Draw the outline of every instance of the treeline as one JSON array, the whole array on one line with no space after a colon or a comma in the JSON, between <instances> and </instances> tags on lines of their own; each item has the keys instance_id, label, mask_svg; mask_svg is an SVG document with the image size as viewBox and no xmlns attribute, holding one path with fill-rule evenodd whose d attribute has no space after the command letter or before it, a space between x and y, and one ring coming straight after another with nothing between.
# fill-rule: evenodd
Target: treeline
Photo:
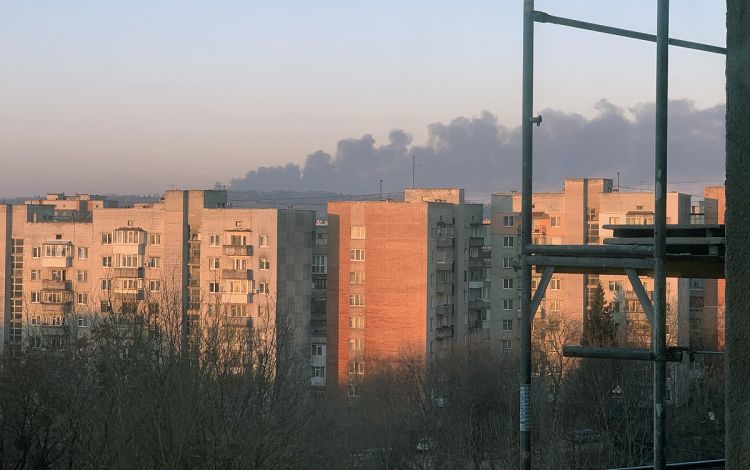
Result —
<instances>
[{"instance_id":1,"label":"treeline","mask_svg":"<svg viewBox=\"0 0 750 470\"><path fill-rule=\"evenodd\" d=\"M346 390L314 391L309 385L309 350L295 350L291 343L292 331L282 317L262 319L251 329L237 327L236 320L218 315L185 333L184 316L176 312L114 312L91 323L89 335L72 335L63 347L52 350L29 349L4 358L0 378L0 467L22 469L67 468L104 468L409 469L511 469L517 467L518 393L517 368L513 354L493 352L485 348L460 348L436 358L428 368L421 355L405 353L393 361L370 363L352 398ZM651 459L650 365L645 363L592 360L574 361L559 354L562 345L581 332L579 324L549 315L534 328L533 439L535 468L562 469L605 468L647 464ZM669 412L669 461L721 457L723 446L723 373L719 364L703 364L688 387L689 399L674 400Z\"/></svg>"}]
</instances>

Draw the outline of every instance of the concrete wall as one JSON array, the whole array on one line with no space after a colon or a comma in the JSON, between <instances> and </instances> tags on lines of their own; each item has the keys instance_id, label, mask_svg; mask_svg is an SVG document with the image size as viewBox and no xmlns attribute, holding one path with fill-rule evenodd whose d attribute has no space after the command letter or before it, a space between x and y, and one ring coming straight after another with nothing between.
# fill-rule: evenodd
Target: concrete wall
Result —
<instances>
[{"instance_id":1,"label":"concrete wall","mask_svg":"<svg viewBox=\"0 0 750 470\"><path fill-rule=\"evenodd\" d=\"M726 142L727 245L726 260L726 420L727 439L726 443L727 469L750 469L750 373L750 352L747 339L750 335L750 316L748 312L747 286L750 282L750 232L747 228L750 221L750 120L750 3L746 0L727 0L727 51L726 84L727 93Z\"/></svg>"}]
</instances>

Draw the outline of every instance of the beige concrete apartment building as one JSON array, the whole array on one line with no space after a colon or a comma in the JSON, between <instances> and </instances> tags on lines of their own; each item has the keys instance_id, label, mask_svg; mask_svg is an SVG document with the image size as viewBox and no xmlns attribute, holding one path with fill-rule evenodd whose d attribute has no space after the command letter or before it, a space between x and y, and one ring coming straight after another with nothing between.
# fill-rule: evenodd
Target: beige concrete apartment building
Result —
<instances>
[{"instance_id":1,"label":"beige concrete apartment building","mask_svg":"<svg viewBox=\"0 0 750 470\"><path fill-rule=\"evenodd\" d=\"M404 202L383 201L367 202L328 202L328 322L327 355L328 381L356 395L358 382L380 361L397 360L401 354L416 354L432 358L455 345L489 341L489 289L485 286L486 270L482 256L483 238L482 205L465 203L463 191L459 189L406 189Z\"/></svg>"},{"instance_id":2,"label":"beige concrete apartment building","mask_svg":"<svg viewBox=\"0 0 750 470\"><path fill-rule=\"evenodd\" d=\"M193 191L169 190L161 202L120 208L100 198L81 196L67 198L60 194L18 205L0 205L0 305L3 347L53 347L61 345L72 329L77 334L85 334L92 317L112 310L134 308L136 302L149 302L149 308L157 308L168 292L170 301L193 320L212 314L219 304L228 314L229 322L237 326L250 326L268 309L271 315L282 312L290 317L295 329L295 341L309 346L311 293L311 267L315 217L312 211L228 208L226 191Z\"/></svg>"},{"instance_id":3,"label":"beige concrete apartment building","mask_svg":"<svg viewBox=\"0 0 750 470\"><path fill-rule=\"evenodd\" d=\"M565 179L562 192L534 193L533 199L532 241L536 244L601 244L604 239L612 236L612 232L603 226L621 224L653 224L653 192L616 192L611 179ZM492 200L492 296L493 314L498 314L501 324L496 347L505 351L517 351L519 346L520 294L519 262L520 258L520 193L507 194L494 194ZM582 322L588 300L599 284L603 287L606 301L614 305L618 336L631 346L650 341L650 326L626 276L571 274L554 274L535 318L542 319L549 314L559 314ZM668 342L686 346L689 342L688 304L690 280L669 278L667 282L667 296L669 308ZM690 224L691 199L689 195L671 192L667 196L667 224ZM642 281L647 291L653 290L653 280L643 277ZM531 280L534 290L541 276L537 272Z\"/></svg>"}]
</instances>

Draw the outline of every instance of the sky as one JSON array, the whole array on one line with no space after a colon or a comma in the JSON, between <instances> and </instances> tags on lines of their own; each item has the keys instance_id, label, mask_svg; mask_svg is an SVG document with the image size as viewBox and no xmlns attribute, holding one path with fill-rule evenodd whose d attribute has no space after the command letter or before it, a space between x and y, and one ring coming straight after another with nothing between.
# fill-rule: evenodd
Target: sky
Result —
<instances>
[{"instance_id":1,"label":"sky","mask_svg":"<svg viewBox=\"0 0 750 470\"><path fill-rule=\"evenodd\" d=\"M514 132L520 118L522 0L413 1L196 1L134 0L115 2L76 0L0 0L0 198L49 192L152 193L171 187L210 187L217 181L240 187L258 183L258 169L292 165L305 174L306 162L342 163L313 189L351 190L362 189L361 182L386 178L386 189L396 189L411 179L411 167L401 165L408 154L422 152L424 185L450 184L459 168L438 165L447 158L463 158L464 154L448 153L443 160L428 160L440 146L505 158L496 168L506 176L475 181L463 176L455 184L514 185ZM648 106L654 99L654 44L549 25L536 25L535 109L581 130L591 131L615 118L638 138L647 134ZM670 97L688 122L682 127L692 139L706 130L695 124L710 121L708 135L693 147L711 153L722 152L723 123L715 107L724 103L724 58L718 55L670 48ZM537 0L536 8L551 14L655 33L655 0ZM672 3L670 36L724 46L725 2L718 0L682 0ZM363 145L372 149L401 147L388 172L376 165L357 179L342 170L344 157ZM677 178L723 178L723 154L704 156L717 162L708 169L674 173ZM598 147L577 149L576 161L584 165L601 160L607 142ZM621 170L627 181L649 180L646 173L607 164L597 171ZM541 176L551 184L565 176L563 165L556 174ZM506 138L504 151L480 149L480 144L496 145ZM495 140L482 140L484 126L494 127ZM449 139L480 139L464 147ZM676 152L692 150L676 142ZM636 146L634 152L648 152L648 146ZM546 145L553 150L559 147L553 139Z\"/></svg>"}]
</instances>

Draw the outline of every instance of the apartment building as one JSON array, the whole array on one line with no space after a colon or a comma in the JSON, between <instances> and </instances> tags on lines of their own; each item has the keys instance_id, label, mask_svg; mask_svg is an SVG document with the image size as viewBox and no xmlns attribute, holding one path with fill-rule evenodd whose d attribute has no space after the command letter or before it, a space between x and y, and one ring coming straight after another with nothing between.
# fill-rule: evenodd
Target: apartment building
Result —
<instances>
[{"instance_id":1,"label":"apartment building","mask_svg":"<svg viewBox=\"0 0 750 470\"><path fill-rule=\"evenodd\" d=\"M311 347L311 384L316 387L322 387L326 385L326 369L327 337L326 333L327 317L327 288L328 266L328 226L326 221L317 221L313 246L312 271L312 298L310 327Z\"/></svg>"},{"instance_id":2,"label":"apartment building","mask_svg":"<svg viewBox=\"0 0 750 470\"><path fill-rule=\"evenodd\" d=\"M533 200L532 242L536 244L601 244L604 239L612 236L612 230L606 229L607 225L629 224L636 225L653 223L653 192L621 192L614 189L612 179L577 178L565 180L562 192L534 193ZM626 276L581 274L554 274L535 318L542 319L551 314L560 315L580 321L591 297L599 284L603 287L606 301L613 305L619 337L626 343L635 346L650 341L650 327L640 304ZM492 271L493 287L491 300L494 312L502 321L498 347L505 351L519 351L520 296L520 224L521 198L519 193L494 194L492 200ZM690 280L669 278L667 282L668 324L668 341L672 344L689 344L689 322L687 318ZM667 196L667 224L689 224L691 208L689 195L671 192ZM653 280L643 277L642 281L647 291L653 290ZM541 276L535 272L532 281L532 290L536 288Z\"/></svg>"},{"instance_id":3,"label":"apartment building","mask_svg":"<svg viewBox=\"0 0 750 470\"><path fill-rule=\"evenodd\" d=\"M486 264L482 257L484 243L482 205L465 203L462 189L406 189L404 201L328 202L328 342L327 355L328 381L357 394L357 384L383 361L396 361L403 355L417 355L433 358L457 344L481 343L488 341L489 290L485 284Z\"/></svg>"},{"instance_id":4,"label":"apartment building","mask_svg":"<svg viewBox=\"0 0 750 470\"><path fill-rule=\"evenodd\" d=\"M260 317L284 314L294 326L294 341L309 348L311 295L311 267L315 217L312 211L228 208L226 191L193 191L169 190L161 202L121 208L102 199L56 195L18 205L0 205L0 305L3 347L59 347L72 332L85 335L92 316L116 309L134 309L139 302L148 302L148 310L157 310L165 297L193 320L216 313L218 307L226 311L229 323L238 327L249 327Z\"/></svg>"}]
</instances>

